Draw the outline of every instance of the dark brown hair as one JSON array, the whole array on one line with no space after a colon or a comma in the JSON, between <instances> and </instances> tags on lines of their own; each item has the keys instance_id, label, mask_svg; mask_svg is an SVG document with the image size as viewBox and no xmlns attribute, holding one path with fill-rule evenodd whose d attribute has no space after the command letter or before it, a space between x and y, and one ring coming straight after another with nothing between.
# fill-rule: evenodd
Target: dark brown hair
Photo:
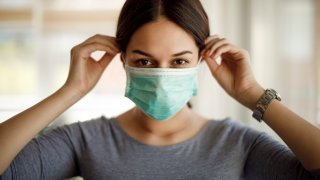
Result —
<instances>
[{"instance_id":1,"label":"dark brown hair","mask_svg":"<svg viewBox=\"0 0 320 180\"><path fill-rule=\"evenodd\" d=\"M209 24L208 21L208 17L204 9L199 0L126 0L126 1L121 11L119 16L116 34L116 38L122 52L125 52L128 44L132 36L136 30L145 24L150 22L155 21L161 16L165 17L169 20L180 26L182 28L187 32L192 35L199 49L203 49L204 41L210 34Z\"/></svg>"}]
</instances>

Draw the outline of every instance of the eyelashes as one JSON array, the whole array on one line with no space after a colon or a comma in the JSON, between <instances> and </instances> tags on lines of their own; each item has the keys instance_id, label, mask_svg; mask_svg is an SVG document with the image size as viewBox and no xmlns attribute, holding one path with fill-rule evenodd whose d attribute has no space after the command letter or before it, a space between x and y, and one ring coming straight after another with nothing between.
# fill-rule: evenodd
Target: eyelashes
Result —
<instances>
[{"instance_id":1,"label":"eyelashes","mask_svg":"<svg viewBox=\"0 0 320 180\"><path fill-rule=\"evenodd\" d=\"M189 60L183 59L176 59L175 61L174 59L174 63L177 65L181 65L188 64L191 62Z\"/></svg>"},{"instance_id":2,"label":"eyelashes","mask_svg":"<svg viewBox=\"0 0 320 180\"><path fill-rule=\"evenodd\" d=\"M139 67L142 66L150 66L154 65L154 62L150 60L146 59L136 59L138 60L134 60L134 64Z\"/></svg>"},{"instance_id":3,"label":"eyelashes","mask_svg":"<svg viewBox=\"0 0 320 180\"><path fill-rule=\"evenodd\" d=\"M158 62L150 59L144 58L140 58L142 59L138 59L131 61L134 63L135 67L157 67ZM170 66L177 67L183 67L189 64L190 64L190 60L181 58L179 58L171 60L170 65Z\"/></svg>"}]
</instances>

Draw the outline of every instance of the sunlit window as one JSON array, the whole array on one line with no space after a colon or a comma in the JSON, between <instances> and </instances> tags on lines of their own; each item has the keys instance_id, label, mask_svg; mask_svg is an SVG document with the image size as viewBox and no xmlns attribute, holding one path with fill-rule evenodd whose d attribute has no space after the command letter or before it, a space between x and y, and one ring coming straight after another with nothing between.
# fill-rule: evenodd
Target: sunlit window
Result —
<instances>
[{"instance_id":1,"label":"sunlit window","mask_svg":"<svg viewBox=\"0 0 320 180\"><path fill-rule=\"evenodd\" d=\"M71 48L91 36L99 33L114 36L115 29L118 13L124 1L23 1L7 1L1 0L0 5L0 98L0 122L32 105L49 95L62 86L67 77L69 66L69 53ZM77 104L62 115L57 123L63 123L81 120L86 120L103 115L108 116L114 116L124 111L133 106L131 102L124 97L125 79L125 74L121 62L117 56L110 65L94 90Z\"/></svg>"},{"instance_id":2,"label":"sunlit window","mask_svg":"<svg viewBox=\"0 0 320 180\"><path fill-rule=\"evenodd\" d=\"M119 12L125 0L67 0L0 0L0 122L38 102L52 93L62 86L68 75L70 49L94 34L104 34L114 36ZM319 28L317 22L319 14L319 2L312 0L273 0L269 1L259 0L235 1L213 0L201 0L209 15L212 33L217 33L229 39L236 44L250 51L253 69L258 80L264 87L277 89L283 96L283 102L299 114L313 123L320 122L320 72L319 53L315 46L319 43ZM94 90L60 117L58 123L68 123L80 120L87 120L101 115L114 116L132 107L133 103L124 97L125 81L125 73L119 57L115 57ZM251 112L242 107L231 98L217 85L204 65L201 66L199 95L193 101L195 111L209 118L218 118L229 116L242 120L248 124L256 122L251 120Z\"/></svg>"}]
</instances>

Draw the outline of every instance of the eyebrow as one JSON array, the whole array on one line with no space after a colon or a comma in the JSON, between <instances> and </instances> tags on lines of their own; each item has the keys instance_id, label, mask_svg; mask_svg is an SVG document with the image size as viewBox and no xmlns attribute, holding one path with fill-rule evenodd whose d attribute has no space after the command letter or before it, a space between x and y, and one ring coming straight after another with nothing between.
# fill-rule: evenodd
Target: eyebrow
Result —
<instances>
[{"instance_id":1,"label":"eyebrow","mask_svg":"<svg viewBox=\"0 0 320 180\"><path fill-rule=\"evenodd\" d=\"M148 57L152 57L152 55L148 53L144 52L140 50L133 50L132 52L134 53L143 55ZM194 54L190 51L186 50L178 53L173 54L172 56L176 57L179 56L186 54Z\"/></svg>"}]
</instances>

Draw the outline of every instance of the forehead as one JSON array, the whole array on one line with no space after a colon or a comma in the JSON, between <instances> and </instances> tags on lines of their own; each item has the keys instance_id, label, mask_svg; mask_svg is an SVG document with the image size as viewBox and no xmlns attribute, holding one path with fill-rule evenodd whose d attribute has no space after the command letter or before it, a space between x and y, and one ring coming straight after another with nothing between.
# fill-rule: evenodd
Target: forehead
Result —
<instances>
[{"instance_id":1,"label":"forehead","mask_svg":"<svg viewBox=\"0 0 320 180\"><path fill-rule=\"evenodd\" d=\"M160 51L170 53L172 53L183 50L196 50L198 49L195 41L193 37L186 31L176 24L164 18L160 18L153 22L145 24L136 31L132 36L129 42L127 50L128 51L135 49L139 49L147 51L155 52Z\"/></svg>"}]
</instances>

